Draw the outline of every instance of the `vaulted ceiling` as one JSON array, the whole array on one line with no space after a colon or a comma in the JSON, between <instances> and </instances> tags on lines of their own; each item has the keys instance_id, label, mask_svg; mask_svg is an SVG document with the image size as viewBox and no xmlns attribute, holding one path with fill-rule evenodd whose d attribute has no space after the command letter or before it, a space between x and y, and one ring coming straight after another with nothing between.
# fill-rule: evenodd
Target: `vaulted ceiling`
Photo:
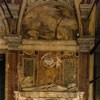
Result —
<instances>
[{"instance_id":1,"label":"vaulted ceiling","mask_svg":"<svg viewBox=\"0 0 100 100\"><path fill-rule=\"evenodd\" d=\"M0 20L1 25L0 27L2 27L0 31L3 31L0 33L11 34L22 34L24 38L30 39L28 38L39 39L69 39L73 38L73 33L74 31L74 35L77 30L77 22L73 6L74 6L73 0L36 0L2 0L1 3L0 11L1 13L1 22ZM71 34L68 34L69 33ZM58 34L60 35L57 35Z\"/></svg>"}]
</instances>

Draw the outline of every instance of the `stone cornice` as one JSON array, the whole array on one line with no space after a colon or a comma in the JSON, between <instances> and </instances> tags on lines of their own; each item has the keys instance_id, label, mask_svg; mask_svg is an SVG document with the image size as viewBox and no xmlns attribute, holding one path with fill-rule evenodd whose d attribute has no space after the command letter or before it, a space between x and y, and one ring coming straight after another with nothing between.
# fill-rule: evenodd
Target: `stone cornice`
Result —
<instances>
[{"instance_id":1,"label":"stone cornice","mask_svg":"<svg viewBox=\"0 0 100 100\"><path fill-rule=\"evenodd\" d=\"M78 51L79 49L79 47L76 41L74 40L30 40L22 39L22 36L18 35L11 35L7 36L4 36L4 39L0 40L0 44L3 48L4 44L6 47L6 49L11 50L38 50L42 51L46 50L47 51L51 51L55 50L58 51L67 50L71 51L69 50L74 51Z\"/></svg>"},{"instance_id":2,"label":"stone cornice","mask_svg":"<svg viewBox=\"0 0 100 100\"><path fill-rule=\"evenodd\" d=\"M66 40L68 41L64 40L54 40L52 41L48 40L50 41L44 40L30 40L22 39L22 37L20 36L14 35L16 36L5 36L4 39L0 39L0 49L5 49L20 50L38 50L42 51L46 50L49 51L47 50L51 51L54 50L58 51L67 50L77 51L75 50L82 52L89 52L93 46L94 44L94 38L79 38L77 42L73 40Z\"/></svg>"},{"instance_id":3,"label":"stone cornice","mask_svg":"<svg viewBox=\"0 0 100 100\"><path fill-rule=\"evenodd\" d=\"M55 50L59 51L64 50L70 50L75 51L79 49L79 48L75 40L48 40L50 41L42 40L43 41L39 40L23 40L22 43L22 47L20 48L27 49L39 50L43 51L44 50L48 50L46 51L50 50L48 51L52 50L50 51Z\"/></svg>"}]
</instances>

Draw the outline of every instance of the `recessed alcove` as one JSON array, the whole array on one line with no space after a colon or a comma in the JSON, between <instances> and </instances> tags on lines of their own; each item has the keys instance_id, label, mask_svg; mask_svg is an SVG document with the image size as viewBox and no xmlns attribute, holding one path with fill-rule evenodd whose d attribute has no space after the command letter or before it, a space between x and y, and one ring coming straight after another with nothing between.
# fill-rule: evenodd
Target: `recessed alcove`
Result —
<instances>
[{"instance_id":1,"label":"recessed alcove","mask_svg":"<svg viewBox=\"0 0 100 100\"><path fill-rule=\"evenodd\" d=\"M21 50L20 49L19 54L18 71L18 81L19 91L14 91L16 99L19 98L18 100L21 100L21 98L25 98L28 100L29 96L32 100L49 100L47 99L56 100L64 100L68 99L71 100L73 97L73 100L76 98L77 100L81 100L77 98L83 98L84 92L80 91L79 90L79 67L79 52L78 52L79 48L77 45L76 41L65 41L61 40L55 41L45 41L27 40L23 40L23 49L25 50Z\"/></svg>"},{"instance_id":2,"label":"recessed alcove","mask_svg":"<svg viewBox=\"0 0 100 100\"><path fill-rule=\"evenodd\" d=\"M20 6L16 5L19 4L20 0L11 0L16 2L8 5L11 10L12 14L16 20L18 17L18 25L15 19L11 24L5 19L8 19L10 23L9 14L4 4L2 4L5 13L5 17L2 18L4 23L1 22L1 27L0 32L2 33L0 36L0 50L5 51L6 53L6 71L5 76L6 80L5 85L6 85L5 90L5 100L84 100L88 98L89 76L89 67L90 59L89 52L93 44L94 40L89 34L89 37L81 37L84 32L84 31L88 32L85 29L85 23L82 31L80 21L80 17L76 21L76 16L80 15L83 19L86 18L91 6L82 4L80 5L81 11L79 15L77 11L79 7L73 8L77 4L77 0L75 0L76 4L74 4L74 0L24 0ZM15 34L8 34L13 32L8 28L14 29ZM77 38L77 33L81 36ZM87 21L86 19L86 23L88 27ZM15 28L12 26L15 25ZM76 9L76 13L74 12Z\"/></svg>"}]
</instances>

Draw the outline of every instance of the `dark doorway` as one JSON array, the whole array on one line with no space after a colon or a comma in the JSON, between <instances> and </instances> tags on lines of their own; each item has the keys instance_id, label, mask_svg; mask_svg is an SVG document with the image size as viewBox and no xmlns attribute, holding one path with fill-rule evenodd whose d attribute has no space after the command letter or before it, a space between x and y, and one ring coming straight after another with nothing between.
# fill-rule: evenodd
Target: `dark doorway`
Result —
<instances>
[{"instance_id":1,"label":"dark doorway","mask_svg":"<svg viewBox=\"0 0 100 100\"><path fill-rule=\"evenodd\" d=\"M0 54L0 100L4 100L5 98L5 54Z\"/></svg>"},{"instance_id":2,"label":"dark doorway","mask_svg":"<svg viewBox=\"0 0 100 100\"><path fill-rule=\"evenodd\" d=\"M100 44L96 49L94 54L95 60L94 73L94 79L99 78L95 81L94 82L94 100L100 100L100 78L97 77L100 77ZM96 42L100 39L100 35L98 34L97 33L95 37L96 37L95 43Z\"/></svg>"},{"instance_id":3,"label":"dark doorway","mask_svg":"<svg viewBox=\"0 0 100 100\"><path fill-rule=\"evenodd\" d=\"M100 78L97 77L100 77L100 42L99 44L95 51L94 55L95 59L94 57L95 62L94 69L94 79L99 78L95 81L94 82L94 100L100 100ZM100 0L96 0L99 2L97 2L96 11L96 22L95 26L96 24L95 33L95 44L99 43L97 42L100 41Z\"/></svg>"}]
</instances>

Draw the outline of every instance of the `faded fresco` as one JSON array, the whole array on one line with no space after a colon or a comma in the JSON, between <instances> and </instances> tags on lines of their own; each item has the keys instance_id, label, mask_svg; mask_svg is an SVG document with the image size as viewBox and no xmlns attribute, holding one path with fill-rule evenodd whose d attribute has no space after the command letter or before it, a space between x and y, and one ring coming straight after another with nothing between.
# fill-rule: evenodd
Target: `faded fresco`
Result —
<instances>
[{"instance_id":1,"label":"faded fresco","mask_svg":"<svg viewBox=\"0 0 100 100\"><path fill-rule=\"evenodd\" d=\"M1 14L0 16L0 38L2 38L5 34L6 32L4 23L1 17Z\"/></svg>"},{"instance_id":2,"label":"faded fresco","mask_svg":"<svg viewBox=\"0 0 100 100\"><path fill-rule=\"evenodd\" d=\"M20 85L21 91L77 91L78 87L77 86L78 81L77 76L77 71L79 64L79 58L76 54L76 52L66 51L57 52L57 51L24 51L23 54L20 54L20 61L19 72Z\"/></svg>"},{"instance_id":3,"label":"faded fresco","mask_svg":"<svg viewBox=\"0 0 100 100\"><path fill-rule=\"evenodd\" d=\"M23 38L28 39L35 39L50 40L54 39L53 40L57 39L60 40L64 40L75 39L76 33L78 29L77 24L77 22L75 16L74 5L70 4L72 3L72 0L68 2L69 1L59 0L54 0L46 2L41 0L38 4L37 2L33 0L28 0L27 7L24 16L22 24L22 28Z\"/></svg>"}]
</instances>

